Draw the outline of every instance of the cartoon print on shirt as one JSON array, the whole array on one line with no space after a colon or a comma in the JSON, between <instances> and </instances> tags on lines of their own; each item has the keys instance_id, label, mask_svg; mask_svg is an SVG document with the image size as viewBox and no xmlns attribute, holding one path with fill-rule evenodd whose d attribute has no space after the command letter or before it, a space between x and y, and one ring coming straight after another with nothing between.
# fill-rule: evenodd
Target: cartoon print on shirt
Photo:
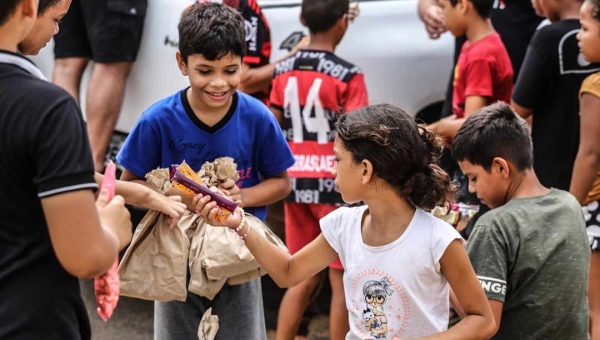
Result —
<instances>
[{"instance_id":1,"label":"cartoon print on shirt","mask_svg":"<svg viewBox=\"0 0 600 340\"><path fill-rule=\"evenodd\" d=\"M378 336L373 332L371 331L372 329L377 331L382 330L382 325L380 321L376 318L371 308L367 306L367 309L363 310L363 316L365 320L366 324L366 330L370 332L371 337L373 337Z\"/></svg>"},{"instance_id":2,"label":"cartoon print on shirt","mask_svg":"<svg viewBox=\"0 0 600 340\"><path fill-rule=\"evenodd\" d=\"M388 322L385 314L383 305L386 303L387 297L392 295L395 292L391 289L391 285L387 278L384 277L380 280L371 280L366 282L363 286L363 293L365 301L367 304L367 311L371 309L373 316L371 320L366 320L365 327L366 329L374 339L387 339L388 326ZM365 319L367 314L365 313Z\"/></svg>"},{"instance_id":3,"label":"cartoon print on shirt","mask_svg":"<svg viewBox=\"0 0 600 340\"><path fill-rule=\"evenodd\" d=\"M385 271L374 269L366 269L351 274L352 280L349 291L351 298L351 306L349 310L352 315L351 326L358 335L359 339L368 340L390 340L395 336L401 338L405 335L410 323L413 312L412 304L407 294L394 277Z\"/></svg>"}]
</instances>

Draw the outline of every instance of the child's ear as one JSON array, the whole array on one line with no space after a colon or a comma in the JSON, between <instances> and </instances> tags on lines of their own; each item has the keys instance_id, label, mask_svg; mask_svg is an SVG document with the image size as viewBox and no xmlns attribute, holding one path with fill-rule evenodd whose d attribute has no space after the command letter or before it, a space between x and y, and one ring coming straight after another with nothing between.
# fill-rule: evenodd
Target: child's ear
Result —
<instances>
[{"instance_id":1,"label":"child's ear","mask_svg":"<svg viewBox=\"0 0 600 340\"><path fill-rule=\"evenodd\" d=\"M372 180L373 172L373 168L372 164L369 160L365 159L358 165L362 173L362 185L367 184Z\"/></svg>"},{"instance_id":2,"label":"child's ear","mask_svg":"<svg viewBox=\"0 0 600 340\"><path fill-rule=\"evenodd\" d=\"M338 21L337 24L341 31L346 31L348 26L349 20L348 14L344 14Z\"/></svg>"},{"instance_id":3,"label":"child's ear","mask_svg":"<svg viewBox=\"0 0 600 340\"><path fill-rule=\"evenodd\" d=\"M492 172L496 172L503 178L508 178L510 175L510 170L509 163L503 158L499 157L495 157L493 160L492 165Z\"/></svg>"},{"instance_id":4,"label":"child's ear","mask_svg":"<svg viewBox=\"0 0 600 340\"><path fill-rule=\"evenodd\" d=\"M180 52L178 50L176 53L176 58L178 66L183 76L188 76L188 69L186 61L183 58Z\"/></svg>"},{"instance_id":5,"label":"child's ear","mask_svg":"<svg viewBox=\"0 0 600 340\"><path fill-rule=\"evenodd\" d=\"M301 24L305 27L307 26L306 23L306 22L303 16L301 14L300 16L300 20Z\"/></svg>"},{"instance_id":6,"label":"child's ear","mask_svg":"<svg viewBox=\"0 0 600 340\"><path fill-rule=\"evenodd\" d=\"M460 13L464 15L465 14L471 9L472 9L472 4L470 0L458 0L458 1L457 5L460 12Z\"/></svg>"}]
</instances>

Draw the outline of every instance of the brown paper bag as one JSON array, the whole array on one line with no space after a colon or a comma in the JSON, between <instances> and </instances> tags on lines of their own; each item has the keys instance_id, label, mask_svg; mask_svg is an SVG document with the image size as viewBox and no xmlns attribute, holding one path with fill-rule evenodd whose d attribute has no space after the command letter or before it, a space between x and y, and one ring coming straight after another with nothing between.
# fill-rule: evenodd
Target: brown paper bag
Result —
<instances>
[{"instance_id":1,"label":"brown paper bag","mask_svg":"<svg viewBox=\"0 0 600 340\"><path fill-rule=\"evenodd\" d=\"M191 236L191 243L189 255L190 280L188 286L188 290L192 293L205 297L212 300L221 289L227 280L226 277L218 280L211 280L207 277L206 272L202 269L201 253L204 242L205 233L208 226L199 216L196 220L198 224Z\"/></svg>"},{"instance_id":2,"label":"brown paper bag","mask_svg":"<svg viewBox=\"0 0 600 340\"><path fill-rule=\"evenodd\" d=\"M209 307L201 319L198 331L198 340L214 340L219 329L219 318L215 315L211 315L213 309Z\"/></svg>"},{"instance_id":3,"label":"brown paper bag","mask_svg":"<svg viewBox=\"0 0 600 340\"><path fill-rule=\"evenodd\" d=\"M169 228L164 215L157 211L150 210L145 216L137 227L131 243L120 264L119 268L121 295L148 300L163 301L185 301L187 295L186 282L189 248L189 241L184 232L179 227Z\"/></svg>"},{"instance_id":4,"label":"brown paper bag","mask_svg":"<svg viewBox=\"0 0 600 340\"><path fill-rule=\"evenodd\" d=\"M259 266L252 255L238 235L226 227L215 227L209 226L206 230L204 237L204 244L201 250L201 259L202 267L205 271L209 279L214 280L224 279L257 269Z\"/></svg>"},{"instance_id":5,"label":"brown paper bag","mask_svg":"<svg viewBox=\"0 0 600 340\"><path fill-rule=\"evenodd\" d=\"M232 232L227 228L210 226L205 233L205 244L201 252L202 266L209 279L219 279L226 278L238 284L247 282L266 273L260 270L260 266L238 235ZM289 253L284 243L258 218L250 214L246 214L246 221L252 228L251 232L256 233L265 238L272 243Z\"/></svg>"}]
</instances>

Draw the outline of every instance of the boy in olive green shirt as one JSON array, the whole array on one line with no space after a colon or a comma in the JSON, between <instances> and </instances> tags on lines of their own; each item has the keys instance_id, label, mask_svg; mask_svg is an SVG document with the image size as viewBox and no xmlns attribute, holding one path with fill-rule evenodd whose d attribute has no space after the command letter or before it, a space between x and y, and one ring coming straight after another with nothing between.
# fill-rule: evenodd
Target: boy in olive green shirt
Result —
<instances>
[{"instance_id":1,"label":"boy in olive green shirt","mask_svg":"<svg viewBox=\"0 0 600 340\"><path fill-rule=\"evenodd\" d=\"M458 132L452 146L452 154L469 180L469 190L477 195L481 201L493 209L477 221L469 240L467 250L474 269L487 295L495 315L497 332L491 339L562 339L589 339L587 289L590 252L582 212L577 200L567 192L542 186L538 180L533 169L532 144L526 123L505 103L498 103L483 108L466 120Z\"/></svg>"}]
</instances>

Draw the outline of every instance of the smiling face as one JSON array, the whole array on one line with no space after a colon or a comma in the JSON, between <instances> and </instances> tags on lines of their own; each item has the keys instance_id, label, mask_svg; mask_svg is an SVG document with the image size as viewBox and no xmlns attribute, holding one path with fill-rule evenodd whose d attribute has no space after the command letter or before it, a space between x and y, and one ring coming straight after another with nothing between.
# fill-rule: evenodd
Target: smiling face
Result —
<instances>
[{"instance_id":1,"label":"smiling face","mask_svg":"<svg viewBox=\"0 0 600 340\"><path fill-rule=\"evenodd\" d=\"M66 14L71 4L71 0L61 0L55 5L50 7L41 15L37 17L33 28L27 37L19 45L19 50L26 55L37 55L42 48L59 32L59 25L60 21Z\"/></svg>"},{"instance_id":2,"label":"smiling face","mask_svg":"<svg viewBox=\"0 0 600 340\"><path fill-rule=\"evenodd\" d=\"M217 60L207 60L200 54L193 54L187 57L187 63L183 61L179 52L177 56L179 66L183 75L188 77L190 82L193 97L199 104L203 105L208 109L217 109L228 108L231 103L233 94L237 89L241 80L242 66L241 57L229 53Z\"/></svg>"},{"instance_id":3,"label":"smiling face","mask_svg":"<svg viewBox=\"0 0 600 340\"><path fill-rule=\"evenodd\" d=\"M578 43L580 49L586 61L593 62L600 62L600 22L593 17L594 6L591 2L585 1L580 11L580 17L581 29L577 35Z\"/></svg>"}]
</instances>

